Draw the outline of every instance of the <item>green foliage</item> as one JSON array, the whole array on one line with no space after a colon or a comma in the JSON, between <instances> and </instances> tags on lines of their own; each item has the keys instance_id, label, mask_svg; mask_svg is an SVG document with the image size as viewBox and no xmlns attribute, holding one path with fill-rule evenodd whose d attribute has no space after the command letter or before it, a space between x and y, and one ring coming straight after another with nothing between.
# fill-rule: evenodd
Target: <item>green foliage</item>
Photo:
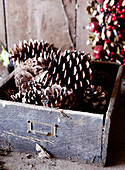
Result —
<instances>
[{"instance_id":1,"label":"green foliage","mask_svg":"<svg viewBox=\"0 0 125 170\"><path fill-rule=\"evenodd\" d=\"M2 62L4 66L8 67L9 63L10 63L9 58L10 54L6 51L5 47L1 44L0 45L2 47L2 51L0 55L0 61Z\"/></svg>"}]
</instances>

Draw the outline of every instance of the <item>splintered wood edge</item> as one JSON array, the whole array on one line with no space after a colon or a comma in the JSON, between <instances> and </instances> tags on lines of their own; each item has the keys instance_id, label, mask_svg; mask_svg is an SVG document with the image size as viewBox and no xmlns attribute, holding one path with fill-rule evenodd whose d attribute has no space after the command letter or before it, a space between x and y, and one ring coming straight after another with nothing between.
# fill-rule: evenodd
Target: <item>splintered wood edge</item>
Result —
<instances>
[{"instance_id":1,"label":"splintered wood edge","mask_svg":"<svg viewBox=\"0 0 125 170\"><path fill-rule=\"evenodd\" d=\"M113 90L109 103L108 109L106 113L106 116L110 119L112 116L113 111L116 99L116 97L117 97L120 86L122 73L123 71L123 66L122 65L120 66L119 67L115 81Z\"/></svg>"},{"instance_id":2,"label":"splintered wood edge","mask_svg":"<svg viewBox=\"0 0 125 170\"><path fill-rule=\"evenodd\" d=\"M0 84L0 88L4 85L11 79L14 77L15 71L15 69L13 72L8 75L6 79L3 80Z\"/></svg>"}]
</instances>

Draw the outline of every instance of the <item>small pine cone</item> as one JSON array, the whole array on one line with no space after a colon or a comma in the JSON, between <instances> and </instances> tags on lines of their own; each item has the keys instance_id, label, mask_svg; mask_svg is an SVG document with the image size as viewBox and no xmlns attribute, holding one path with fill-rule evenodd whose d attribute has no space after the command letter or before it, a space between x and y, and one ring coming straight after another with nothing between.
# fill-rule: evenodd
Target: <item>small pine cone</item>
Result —
<instances>
[{"instance_id":1,"label":"small pine cone","mask_svg":"<svg viewBox=\"0 0 125 170\"><path fill-rule=\"evenodd\" d=\"M19 102L23 102L23 98L25 98L25 93L23 93L19 91L19 92L10 96L13 101ZM24 103L25 103L25 102L24 101Z\"/></svg>"},{"instance_id":2,"label":"small pine cone","mask_svg":"<svg viewBox=\"0 0 125 170\"><path fill-rule=\"evenodd\" d=\"M93 84L96 86L100 86L104 89L102 90L106 90L108 93L109 94L113 93L112 92L114 81L112 76L106 72L104 71L96 71L96 69L93 73Z\"/></svg>"},{"instance_id":3,"label":"small pine cone","mask_svg":"<svg viewBox=\"0 0 125 170\"><path fill-rule=\"evenodd\" d=\"M85 106L87 110L91 111L95 110L98 111L105 110L107 106L108 102L108 93L105 91L103 91L101 86L97 86L97 87L93 85L90 86L92 87L88 87L85 91L83 95L83 100L84 106Z\"/></svg>"},{"instance_id":4,"label":"small pine cone","mask_svg":"<svg viewBox=\"0 0 125 170\"><path fill-rule=\"evenodd\" d=\"M75 95L75 93L73 93L73 90L69 90L68 88L60 86L60 85L55 84L50 87L47 87L44 91L44 95L45 99L43 100L42 101L44 106L52 107L56 107L66 109L72 109L77 107L77 103Z\"/></svg>"},{"instance_id":5,"label":"small pine cone","mask_svg":"<svg viewBox=\"0 0 125 170\"><path fill-rule=\"evenodd\" d=\"M33 83L35 78L39 73L43 72L43 70L42 66L38 65L37 66L33 59L30 58L28 59L24 62L20 63L20 64L17 68L16 66L15 73L15 83L17 87L18 87L21 92L23 92L31 90L31 86L30 88L31 83Z\"/></svg>"},{"instance_id":6,"label":"small pine cone","mask_svg":"<svg viewBox=\"0 0 125 170\"><path fill-rule=\"evenodd\" d=\"M32 90L27 91L23 92L20 91L14 95L11 95L11 99L14 101L18 102L34 104L44 106L56 108L70 109L74 109L77 108L77 102L75 94L72 90L68 90L66 87L62 87L59 85L55 84L51 86L53 87L48 87L45 89L41 89L41 91L33 87Z\"/></svg>"},{"instance_id":7,"label":"small pine cone","mask_svg":"<svg viewBox=\"0 0 125 170\"><path fill-rule=\"evenodd\" d=\"M28 91L23 92L19 91L19 92L13 95L11 95L11 99L14 101L19 102L32 104L39 105L43 106L42 99L44 99L45 98L43 94L43 93L42 89L41 91L34 88L32 89L31 89Z\"/></svg>"}]
</instances>

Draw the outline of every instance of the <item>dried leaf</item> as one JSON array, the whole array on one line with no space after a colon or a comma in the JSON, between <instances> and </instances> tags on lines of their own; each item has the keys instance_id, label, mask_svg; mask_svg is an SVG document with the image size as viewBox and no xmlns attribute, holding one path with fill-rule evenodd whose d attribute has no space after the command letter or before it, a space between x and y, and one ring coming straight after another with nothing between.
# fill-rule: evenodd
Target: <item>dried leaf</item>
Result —
<instances>
[{"instance_id":1,"label":"dried leaf","mask_svg":"<svg viewBox=\"0 0 125 170\"><path fill-rule=\"evenodd\" d=\"M122 5L123 6L125 6L125 0L123 0Z\"/></svg>"},{"instance_id":2,"label":"dried leaf","mask_svg":"<svg viewBox=\"0 0 125 170\"><path fill-rule=\"evenodd\" d=\"M102 30L102 35L101 36L103 41L105 38L105 27L103 27Z\"/></svg>"},{"instance_id":3,"label":"dried leaf","mask_svg":"<svg viewBox=\"0 0 125 170\"><path fill-rule=\"evenodd\" d=\"M112 19L111 15L110 15L107 22L109 25L111 23Z\"/></svg>"},{"instance_id":4,"label":"dried leaf","mask_svg":"<svg viewBox=\"0 0 125 170\"><path fill-rule=\"evenodd\" d=\"M104 43L104 51L107 47L107 44Z\"/></svg>"},{"instance_id":5,"label":"dried leaf","mask_svg":"<svg viewBox=\"0 0 125 170\"><path fill-rule=\"evenodd\" d=\"M97 7L97 11L100 12L100 4L98 4Z\"/></svg>"},{"instance_id":6,"label":"dried leaf","mask_svg":"<svg viewBox=\"0 0 125 170\"><path fill-rule=\"evenodd\" d=\"M110 6L113 6L115 2L115 0L111 0L110 2Z\"/></svg>"}]
</instances>

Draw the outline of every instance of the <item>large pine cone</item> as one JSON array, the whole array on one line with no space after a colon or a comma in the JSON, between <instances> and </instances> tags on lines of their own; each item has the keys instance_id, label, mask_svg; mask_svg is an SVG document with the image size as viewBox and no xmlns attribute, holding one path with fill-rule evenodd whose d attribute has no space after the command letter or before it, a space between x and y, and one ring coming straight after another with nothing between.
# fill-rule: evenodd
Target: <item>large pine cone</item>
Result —
<instances>
[{"instance_id":1,"label":"large pine cone","mask_svg":"<svg viewBox=\"0 0 125 170\"><path fill-rule=\"evenodd\" d=\"M24 40L23 42L21 41L20 40L19 45L15 44L14 43L14 48L10 50L10 56L11 54L10 58L13 63L15 67L19 65L20 63L25 61L29 58L36 58L37 61L41 54L43 58L52 53L53 53L53 54L58 52L59 50L56 48L55 48L53 44L49 44L46 40L45 43L43 40L39 41L35 40L33 41L32 39L29 41Z\"/></svg>"},{"instance_id":2,"label":"large pine cone","mask_svg":"<svg viewBox=\"0 0 125 170\"><path fill-rule=\"evenodd\" d=\"M70 51L65 51L62 53L56 48L52 45L48 44L47 42L41 41L40 42L30 40L32 41L26 42L28 41L24 41L24 43L20 42L19 45L15 45L15 48L10 51L11 56L11 60L15 63L15 67L17 67L21 62L25 62L28 58L32 58L36 64L43 68L44 70L48 70L48 71L43 77L43 74L38 76L36 82L41 84L43 88L45 88L52 85L56 83L69 88L73 88L73 90L77 90L79 88L83 88L87 87L91 84L92 78L91 59L89 55L85 55L84 52Z\"/></svg>"}]
</instances>

